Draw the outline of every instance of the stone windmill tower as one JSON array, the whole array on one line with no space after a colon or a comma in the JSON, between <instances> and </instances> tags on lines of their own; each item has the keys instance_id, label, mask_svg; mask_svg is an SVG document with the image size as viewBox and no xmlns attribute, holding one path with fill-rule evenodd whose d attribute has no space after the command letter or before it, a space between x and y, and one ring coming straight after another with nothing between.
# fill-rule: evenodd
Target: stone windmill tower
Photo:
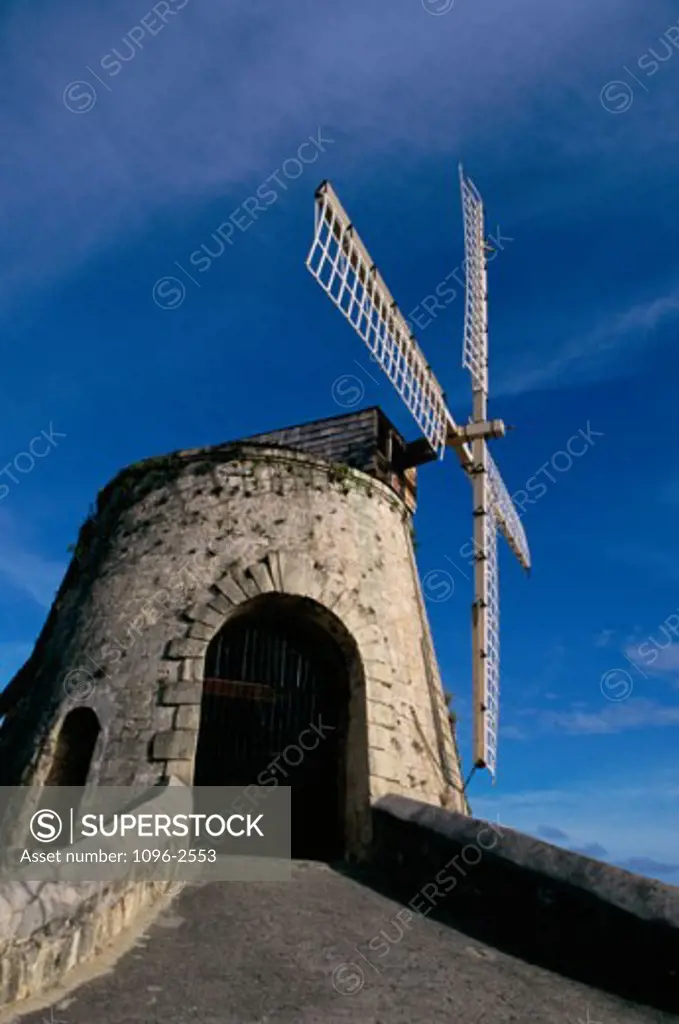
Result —
<instances>
[{"instance_id":1,"label":"stone windmill tower","mask_svg":"<svg viewBox=\"0 0 679 1024\"><path fill-rule=\"evenodd\" d=\"M467 811L459 764L425 610L412 544L416 458L380 409L375 408L218 446L178 452L129 466L99 493L96 510L82 527L75 553L32 656L0 696L1 785L148 785L174 776L197 785L290 785L293 791L293 854L324 857L361 856L370 840L370 804L385 793L399 793L457 810Z\"/></svg>"}]
</instances>

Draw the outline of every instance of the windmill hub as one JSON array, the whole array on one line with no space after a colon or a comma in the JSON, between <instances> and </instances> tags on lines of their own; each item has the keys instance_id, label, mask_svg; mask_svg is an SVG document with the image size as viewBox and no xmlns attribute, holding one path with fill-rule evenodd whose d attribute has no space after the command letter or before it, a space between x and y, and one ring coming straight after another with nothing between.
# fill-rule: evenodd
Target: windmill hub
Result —
<instances>
[{"instance_id":1,"label":"windmill hub","mask_svg":"<svg viewBox=\"0 0 679 1024\"><path fill-rule=\"evenodd\" d=\"M503 421L498 419L486 421L473 422L463 427L458 427L456 435L451 435L447 441L448 447L457 447L468 441L473 441L477 439L490 439L504 437L507 429Z\"/></svg>"}]
</instances>

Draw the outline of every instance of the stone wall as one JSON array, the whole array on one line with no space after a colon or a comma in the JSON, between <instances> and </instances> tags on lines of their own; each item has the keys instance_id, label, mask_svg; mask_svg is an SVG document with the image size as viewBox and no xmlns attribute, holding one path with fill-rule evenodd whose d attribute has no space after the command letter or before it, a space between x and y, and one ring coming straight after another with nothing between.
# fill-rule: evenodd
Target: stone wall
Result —
<instances>
[{"instance_id":1,"label":"stone wall","mask_svg":"<svg viewBox=\"0 0 679 1024\"><path fill-rule=\"evenodd\" d=\"M69 971L100 953L145 910L165 896L162 886L147 882L84 883L77 886L64 883L5 883L0 889L0 1006L5 1006L39 994L62 981Z\"/></svg>"},{"instance_id":2,"label":"stone wall","mask_svg":"<svg viewBox=\"0 0 679 1024\"><path fill-rule=\"evenodd\" d=\"M585 982L664 1009L679 1012L679 889L657 882L552 845L505 827L437 808L399 796L389 796L375 804L371 867L380 885L385 885L407 905L402 914L434 916L513 954Z\"/></svg>"},{"instance_id":3,"label":"stone wall","mask_svg":"<svg viewBox=\"0 0 679 1024\"><path fill-rule=\"evenodd\" d=\"M107 948L114 939L155 903L166 899L173 889L172 867L168 867L168 878L166 882L140 877L152 870L144 867L129 868L128 877L116 881L82 882L60 880L58 875L73 874L73 868L55 867L54 881L32 881L30 865L12 872L10 880L0 881L0 1007L20 1002L58 984L75 967L88 961ZM108 851L125 850L130 845L119 837L102 841L100 836L96 841L85 840L66 848L62 852L103 848ZM152 813L164 808L165 787L158 787L137 813ZM169 840L161 835L157 847L162 848ZM180 781L172 779L170 784L181 785ZM186 796L190 801L190 791L186 790ZM78 867L80 873L87 869Z\"/></svg>"},{"instance_id":4,"label":"stone wall","mask_svg":"<svg viewBox=\"0 0 679 1024\"><path fill-rule=\"evenodd\" d=\"M81 530L75 557L32 657L7 689L8 717L0 733L3 785L39 783L46 779L64 716L78 703L93 708L101 725L89 781L103 785L149 785L172 774L191 782L199 719L204 657L209 642L226 620L263 595L279 591L306 602L343 649L351 672L349 818L353 849L369 842L370 801L388 792L410 794L428 802L464 809L461 774L452 739L413 554L410 515L400 498L386 485L362 473L304 454L260 445L242 444L190 451L146 461L122 472L100 495L97 509Z\"/></svg>"}]
</instances>

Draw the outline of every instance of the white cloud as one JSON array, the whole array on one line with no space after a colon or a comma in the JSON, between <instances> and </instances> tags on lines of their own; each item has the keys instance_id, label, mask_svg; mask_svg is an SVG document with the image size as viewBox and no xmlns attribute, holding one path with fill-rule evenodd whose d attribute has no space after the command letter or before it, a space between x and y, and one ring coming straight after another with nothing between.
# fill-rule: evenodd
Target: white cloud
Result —
<instances>
[{"instance_id":1,"label":"white cloud","mask_svg":"<svg viewBox=\"0 0 679 1024\"><path fill-rule=\"evenodd\" d=\"M649 336L662 322L676 318L679 313L679 288L670 293L633 306L615 315L588 333L572 338L565 342L552 358L536 365L534 354L532 364L520 366L498 382L498 393L512 395L549 388L557 384L561 386L597 379L609 372L612 364L619 368L625 364L621 361L623 356L628 359L648 345Z\"/></svg>"},{"instance_id":2,"label":"white cloud","mask_svg":"<svg viewBox=\"0 0 679 1024\"><path fill-rule=\"evenodd\" d=\"M29 551L9 550L0 545L0 575L16 589L25 593L44 609L50 608L66 569L64 564Z\"/></svg>"},{"instance_id":3,"label":"white cloud","mask_svg":"<svg viewBox=\"0 0 679 1024\"><path fill-rule=\"evenodd\" d=\"M679 682L679 643L671 643L667 646L661 647L660 644L667 644L667 638L658 631L655 636L651 636L638 644L627 648L625 652L627 658L648 675L667 679L674 682Z\"/></svg>"},{"instance_id":4,"label":"white cloud","mask_svg":"<svg viewBox=\"0 0 679 1024\"><path fill-rule=\"evenodd\" d=\"M4 512L0 517L0 583L7 585L14 591L27 595L43 608L50 608L66 569L65 563L45 556L29 546L17 525L8 513Z\"/></svg>"},{"instance_id":5,"label":"white cloud","mask_svg":"<svg viewBox=\"0 0 679 1024\"><path fill-rule=\"evenodd\" d=\"M556 844L590 850L590 856L598 849L599 857L621 865L635 859L637 870L672 883L673 873L652 870L651 860L659 867L674 868L679 862L676 822L679 818L679 766L642 779L636 787L621 787L615 778L599 777L559 790L524 790L475 799L470 796L473 814L490 821L496 821L539 838L549 832L555 841L559 832L566 835ZM601 848L607 852L605 859Z\"/></svg>"},{"instance_id":6,"label":"white cloud","mask_svg":"<svg viewBox=\"0 0 679 1024\"><path fill-rule=\"evenodd\" d=\"M503 739L516 740L523 740L528 738L526 732L517 726L509 724L510 725L502 725L500 728L501 735Z\"/></svg>"},{"instance_id":7,"label":"white cloud","mask_svg":"<svg viewBox=\"0 0 679 1024\"><path fill-rule=\"evenodd\" d=\"M573 734L611 734L645 728L655 728L679 724L679 703L675 706L664 705L650 700L636 699L629 699L617 702L609 702L604 706L594 711L578 709L566 711L535 711L535 718L540 731L557 731Z\"/></svg>"},{"instance_id":8,"label":"white cloud","mask_svg":"<svg viewBox=\"0 0 679 1024\"><path fill-rule=\"evenodd\" d=\"M0 642L0 691L10 681L27 660L33 649L33 643L21 641L9 641L5 642Z\"/></svg>"}]
</instances>

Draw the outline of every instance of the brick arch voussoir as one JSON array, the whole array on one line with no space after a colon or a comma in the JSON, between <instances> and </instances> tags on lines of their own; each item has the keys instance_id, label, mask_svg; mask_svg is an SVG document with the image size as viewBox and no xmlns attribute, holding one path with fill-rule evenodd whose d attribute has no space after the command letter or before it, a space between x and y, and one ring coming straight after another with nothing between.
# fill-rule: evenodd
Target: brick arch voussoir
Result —
<instances>
[{"instance_id":1,"label":"brick arch voussoir","mask_svg":"<svg viewBox=\"0 0 679 1024\"><path fill-rule=\"evenodd\" d=\"M239 607L259 594L280 589L273 567L275 555L270 554L244 569L233 567L222 573L212 585L198 591L193 604L180 610L185 622L181 633L169 641L160 665L158 703L163 715L151 742L150 760L158 765L161 778L176 777L187 784L191 784L200 717L200 710L206 653L212 639Z\"/></svg>"},{"instance_id":2,"label":"brick arch voussoir","mask_svg":"<svg viewBox=\"0 0 679 1024\"><path fill-rule=\"evenodd\" d=\"M307 593L312 597L321 589L322 581L318 572L311 566L303 565L304 570L300 576L300 561L294 562L289 555L275 551L269 553L263 558L245 567L232 567L222 573L212 585L198 592L193 604L180 610L185 621L184 628L178 636L171 639L166 650L165 659L171 662L188 660L192 662L203 661L211 640L239 606L267 592L292 593ZM180 672L180 678L197 678L190 673Z\"/></svg>"},{"instance_id":3,"label":"brick arch voussoir","mask_svg":"<svg viewBox=\"0 0 679 1024\"><path fill-rule=\"evenodd\" d=\"M212 584L195 595L193 604L180 610L184 621L182 632L169 641L160 668L160 684L182 684L203 681L205 658L211 640L240 606L261 595L268 593L281 593L308 597L338 613L349 595L328 572L324 566L304 552L279 551L275 550L245 567L233 565L222 573Z\"/></svg>"}]
</instances>

